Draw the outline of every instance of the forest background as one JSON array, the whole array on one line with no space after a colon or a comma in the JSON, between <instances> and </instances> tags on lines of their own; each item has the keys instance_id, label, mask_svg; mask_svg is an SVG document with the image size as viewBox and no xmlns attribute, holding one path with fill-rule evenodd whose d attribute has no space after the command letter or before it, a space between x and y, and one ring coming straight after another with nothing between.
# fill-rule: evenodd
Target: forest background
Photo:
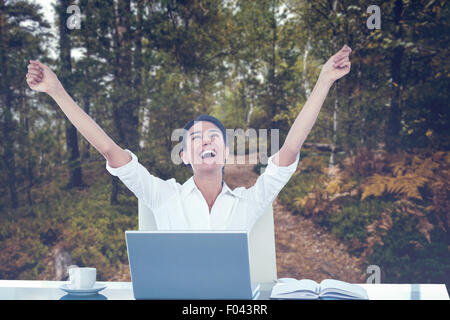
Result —
<instances>
[{"instance_id":1,"label":"forest background","mask_svg":"<svg viewBox=\"0 0 450 320\"><path fill-rule=\"evenodd\" d=\"M122 147L132 150L151 173L163 179L175 178L182 184L192 173L171 161L171 152L178 141L171 141L172 132L200 113L209 113L219 118L227 128L279 129L281 142L311 92L322 64L345 44L353 48L351 73L334 85L308 138L301 150L301 162L295 175L279 195L279 200L293 215L301 215L322 227L347 247L350 253L368 265L378 265L382 272L382 282L409 283L448 283L450 273L448 232L449 224L449 75L449 3L445 1L246 0L164 1L123 0L51 1L54 14L49 18L43 13L43 1L0 1L0 279L63 279L66 264L96 266L100 280L129 279L124 230L137 229L137 200L118 179L108 174L103 157L80 135L51 98L31 91L25 81L29 59L39 60L52 68L75 101ZM368 29L369 5L379 5L381 22L380 29ZM74 10L66 10L75 4L80 12L80 25L73 24ZM263 163L253 169L258 172Z\"/></svg>"}]
</instances>

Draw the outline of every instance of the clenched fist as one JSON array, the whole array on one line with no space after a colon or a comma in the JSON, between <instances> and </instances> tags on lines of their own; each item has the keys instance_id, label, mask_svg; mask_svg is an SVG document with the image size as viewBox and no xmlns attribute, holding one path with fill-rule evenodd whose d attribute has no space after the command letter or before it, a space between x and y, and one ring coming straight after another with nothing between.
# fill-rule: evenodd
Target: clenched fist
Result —
<instances>
[{"instance_id":1,"label":"clenched fist","mask_svg":"<svg viewBox=\"0 0 450 320\"><path fill-rule=\"evenodd\" d=\"M339 79L344 76L350 72L351 64L349 57L350 53L352 52L351 48L346 45L344 45L341 50L331 57L324 65L321 70L320 77L327 81L333 82Z\"/></svg>"},{"instance_id":2,"label":"clenched fist","mask_svg":"<svg viewBox=\"0 0 450 320\"><path fill-rule=\"evenodd\" d=\"M43 64L38 61L30 60L30 64L28 66L28 72L26 75L26 80L30 88L35 91L51 94L62 88L61 84L55 73L47 66Z\"/></svg>"}]
</instances>

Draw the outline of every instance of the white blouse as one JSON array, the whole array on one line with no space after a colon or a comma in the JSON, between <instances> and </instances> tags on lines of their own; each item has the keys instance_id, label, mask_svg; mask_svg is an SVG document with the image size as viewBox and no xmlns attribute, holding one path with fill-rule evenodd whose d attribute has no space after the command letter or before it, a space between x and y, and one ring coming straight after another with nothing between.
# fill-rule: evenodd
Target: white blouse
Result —
<instances>
[{"instance_id":1,"label":"white blouse","mask_svg":"<svg viewBox=\"0 0 450 320\"><path fill-rule=\"evenodd\" d=\"M272 160L273 156L268 159L268 164L264 173L259 176L255 184L249 188L241 187L231 190L224 181L222 190L216 199L210 212L206 201L195 184L193 177L190 178L182 185L173 179L163 180L152 175L143 165L139 163L136 155L127 149L132 158L130 162L118 168L112 168L106 161L106 168L111 175L116 176L134 193L139 200L144 202L153 212L158 230L251 230L257 219L263 215L266 209L273 201L292 176L296 169L299 161L299 152L296 159L291 165L284 167L275 165Z\"/></svg>"}]
</instances>

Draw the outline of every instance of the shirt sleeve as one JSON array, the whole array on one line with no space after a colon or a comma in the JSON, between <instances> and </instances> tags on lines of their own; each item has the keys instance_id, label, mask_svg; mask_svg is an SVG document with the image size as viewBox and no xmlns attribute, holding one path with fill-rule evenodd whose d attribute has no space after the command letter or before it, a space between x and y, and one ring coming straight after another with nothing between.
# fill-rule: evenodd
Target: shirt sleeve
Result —
<instances>
[{"instance_id":1,"label":"shirt sleeve","mask_svg":"<svg viewBox=\"0 0 450 320\"><path fill-rule=\"evenodd\" d=\"M263 215L267 207L272 204L278 194L287 183L295 172L297 168L300 156L300 152L299 152L294 162L288 166L279 166L272 162L274 155L268 159L268 164L265 170L258 178L255 184L250 188L246 190L248 199L255 205L255 214L249 215L247 223L250 230L259 217Z\"/></svg>"},{"instance_id":2,"label":"shirt sleeve","mask_svg":"<svg viewBox=\"0 0 450 320\"><path fill-rule=\"evenodd\" d=\"M131 156L131 161L120 167L116 168L112 168L106 160L106 169L111 175L116 176L126 185L129 190L133 192L138 199L142 201L151 209L156 209L161 205L164 199L166 199L173 194L176 190L173 179L167 180L163 180L152 175L149 172L138 160L137 156L129 150L125 149Z\"/></svg>"}]
</instances>

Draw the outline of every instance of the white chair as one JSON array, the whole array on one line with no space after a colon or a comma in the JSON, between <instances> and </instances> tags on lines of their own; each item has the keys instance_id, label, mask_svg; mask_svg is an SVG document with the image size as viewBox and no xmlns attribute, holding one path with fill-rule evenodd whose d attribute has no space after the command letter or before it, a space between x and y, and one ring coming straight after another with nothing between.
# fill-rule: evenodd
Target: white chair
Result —
<instances>
[{"instance_id":1,"label":"white chair","mask_svg":"<svg viewBox=\"0 0 450 320\"><path fill-rule=\"evenodd\" d=\"M252 282L259 283L274 283L277 279L275 244L274 228L273 209L270 205L264 214L255 224L249 235L250 267ZM138 202L138 226L140 231L148 231L157 230L156 223L152 212L150 208L146 206L140 199Z\"/></svg>"}]
</instances>

